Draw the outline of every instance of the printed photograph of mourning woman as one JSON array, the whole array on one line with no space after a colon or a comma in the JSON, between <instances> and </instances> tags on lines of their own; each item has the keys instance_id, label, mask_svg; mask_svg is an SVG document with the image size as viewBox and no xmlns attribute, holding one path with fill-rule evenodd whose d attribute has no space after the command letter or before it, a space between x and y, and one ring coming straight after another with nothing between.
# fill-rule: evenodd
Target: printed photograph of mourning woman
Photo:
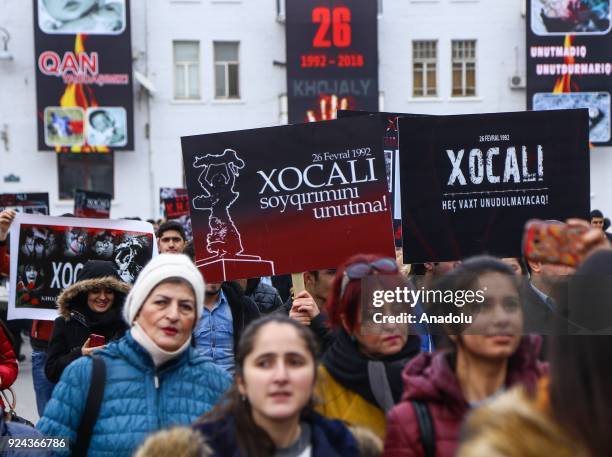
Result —
<instances>
[{"instance_id":1,"label":"printed photograph of mourning woman","mask_svg":"<svg viewBox=\"0 0 612 457\"><path fill-rule=\"evenodd\" d=\"M566 34L587 35L597 35L606 34L610 29L610 0L532 0L531 15L531 27L534 34L541 35L562 35Z\"/></svg>"},{"instance_id":2,"label":"printed photograph of mourning woman","mask_svg":"<svg viewBox=\"0 0 612 457\"><path fill-rule=\"evenodd\" d=\"M61 290L69 286L75 282L79 272L87 261L92 259L112 261L122 281L132 284L146 263L151 259L153 252L153 237L151 233L132 232L99 228L22 224L19 231L18 254L18 276L16 284L16 308L30 307L55 309L55 299Z\"/></svg>"}]
</instances>

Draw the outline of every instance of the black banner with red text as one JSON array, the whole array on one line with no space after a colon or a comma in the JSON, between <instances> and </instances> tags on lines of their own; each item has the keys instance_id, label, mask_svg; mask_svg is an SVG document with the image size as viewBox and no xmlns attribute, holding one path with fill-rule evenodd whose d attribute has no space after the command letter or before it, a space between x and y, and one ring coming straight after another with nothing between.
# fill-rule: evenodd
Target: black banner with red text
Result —
<instances>
[{"instance_id":1,"label":"black banner with red text","mask_svg":"<svg viewBox=\"0 0 612 457\"><path fill-rule=\"evenodd\" d=\"M132 61L130 18L130 0L116 0L100 2L75 2L32 0L34 13L34 33L37 103L38 149L62 152L109 152L113 150L133 150L133 114Z\"/></svg>"}]
</instances>

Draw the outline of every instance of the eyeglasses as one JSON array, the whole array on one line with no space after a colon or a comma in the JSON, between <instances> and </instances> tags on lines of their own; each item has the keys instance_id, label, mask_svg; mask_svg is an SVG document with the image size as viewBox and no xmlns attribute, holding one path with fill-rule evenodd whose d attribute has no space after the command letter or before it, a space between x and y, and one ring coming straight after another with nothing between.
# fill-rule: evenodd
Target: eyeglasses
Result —
<instances>
[{"instance_id":1,"label":"eyeglasses","mask_svg":"<svg viewBox=\"0 0 612 457\"><path fill-rule=\"evenodd\" d=\"M340 292L340 299L343 297L346 287L351 280L362 279L370 275L375 272L386 274L398 273L399 270L395 259L389 258L381 258L369 263L362 262L351 264L346 267L343 276Z\"/></svg>"}]
</instances>

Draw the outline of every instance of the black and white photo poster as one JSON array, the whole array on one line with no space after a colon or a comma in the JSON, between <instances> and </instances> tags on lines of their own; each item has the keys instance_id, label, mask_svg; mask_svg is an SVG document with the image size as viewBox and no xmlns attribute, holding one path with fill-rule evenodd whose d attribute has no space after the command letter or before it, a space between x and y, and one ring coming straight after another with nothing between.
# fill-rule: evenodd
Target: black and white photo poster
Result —
<instances>
[{"instance_id":1,"label":"black and white photo poster","mask_svg":"<svg viewBox=\"0 0 612 457\"><path fill-rule=\"evenodd\" d=\"M62 290L75 283L82 266L89 260L104 260L113 262L121 279L127 283L132 284L146 264L157 252L152 225L143 221L125 220L91 219L18 214L10 228L11 257L8 319L29 319L52 320L57 316L56 299Z\"/></svg>"}]
</instances>

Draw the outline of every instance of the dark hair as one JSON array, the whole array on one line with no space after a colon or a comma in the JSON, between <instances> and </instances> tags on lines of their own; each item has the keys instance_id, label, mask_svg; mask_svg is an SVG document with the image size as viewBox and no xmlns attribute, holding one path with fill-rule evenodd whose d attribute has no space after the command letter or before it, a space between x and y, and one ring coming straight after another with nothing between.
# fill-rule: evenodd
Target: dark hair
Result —
<instances>
[{"instance_id":1,"label":"dark hair","mask_svg":"<svg viewBox=\"0 0 612 457\"><path fill-rule=\"evenodd\" d=\"M357 330L361 308L362 280L350 280L346 285L341 296L340 296L344 274L346 267L352 264L359 263L371 263L387 256L376 254L356 254L345 261L337 270L325 306L328 314L330 326L337 329L343 328L343 324L346 324L348 333L352 334ZM403 280L401 276L397 276L401 280ZM395 276L399 275L399 270Z\"/></svg>"},{"instance_id":2,"label":"dark hair","mask_svg":"<svg viewBox=\"0 0 612 457\"><path fill-rule=\"evenodd\" d=\"M484 274L493 272L502 274L508 277L516 289L519 290L519 281L511 267L500 260L491 256L483 255L481 256L476 256L466 259L453 270L439 278L433 285L432 289L438 291L445 291L449 290L453 292L461 290L473 290L476 285L479 278ZM435 300L431 305L433 312L440 315L464 313L470 309L457 307L454 303L449 303L442 300ZM459 335L467 328L466 324L444 324L440 327L436 327L436 333L447 335ZM457 346L451 341L446 342L453 347Z\"/></svg>"},{"instance_id":3,"label":"dark hair","mask_svg":"<svg viewBox=\"0 0 612 457\"><path fill-rule=\"evenodd\" d=\"M170 230L177 231L185 242L186 238L183 226L179 222L172 220L169 221L165 222L159 226L157 233L157 238L161 238L165 232Z\"/></svg>"},{"instance_id":4,"label":"dark hair","mask_svg":"<svg viewBox=\"0 0 612 457\"><path fill-rule=\"evenodd\" d=\"M253 420L250 403L242 398L235 380L233 385L213 409L199 420L200 423L209 423L218 421L227 416L231 416L235 425L235 436L241 455L252 457L271 457L276 451L275 445L267 432L257 425ZM315 363L315 375L317 367L318 346L315 338L309 328L283 314L271 314L251 322L244 331L237 346L235 354L235 379L244 378L244 365L246 357L254 350L255 340L262 328L271 323L289 325L295 329L299 336L304 342L308 351L312 356ZM306 415L313 410L312 400L302 411L302 415Z\"/></svg>"},{"instance_id":5,"label":"dark hair","mask_svg":"<svg viewBox=\"0 0 612 457\"><path fill-rule=\"evenodd\" d=\"M611 222L609 218L605 217L604 219L603 228L604 231L607 231L611 224Z\"/></svg>"},{"instance_id":6,"label":"dark hair","mask_svg":"<svg viewBox=\"0 0 612 457\"><path fill-rule=\"evenodd\" d=\"M98 109L91 112L90 112L88 117L89 119L89 123L92 124L92 119L96 116L102 114L108 119L110 120L111 118L105 109Z\"/></svg>"},{"instance_id":7,"label":"dark hair","mask_svg":"<svg viewBox=\"0 0 612 457\"><path fill-rule=\"evenodd\" d=\"M579 440L590 452L592 456L608 455L612 446L612 434L610 428L612 421L612 335L560 335L553 337L551 344L550 375L551 380L550 389L551 409L556 420L575 438Z\"/></svg>"},{"instance_id":8,"label":"dark hair","mask_svg":"<svg viewBox=\"0 0 612 457\"><path fill-rule=\"evenodd\" d=\"M590 215L590 219L597 218L602 218L604 217L603 213L599 210L597 209L595 209L591 211Z\"/></svg>"}]
</instances>

